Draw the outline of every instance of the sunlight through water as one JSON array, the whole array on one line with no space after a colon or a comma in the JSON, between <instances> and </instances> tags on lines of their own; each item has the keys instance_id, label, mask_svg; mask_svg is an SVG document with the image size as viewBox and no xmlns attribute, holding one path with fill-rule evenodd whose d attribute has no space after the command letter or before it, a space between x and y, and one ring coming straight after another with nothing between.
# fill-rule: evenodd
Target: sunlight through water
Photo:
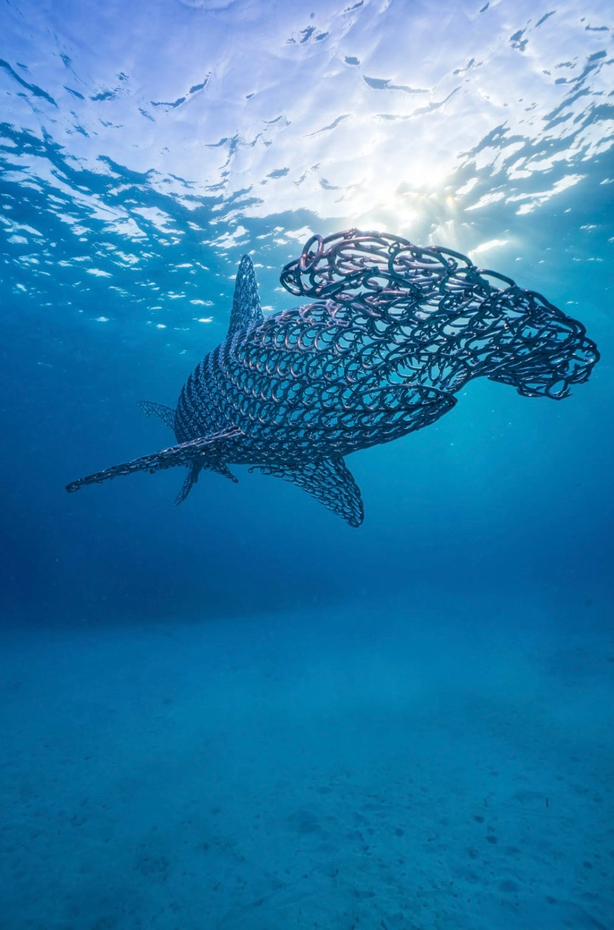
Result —
<instances>
[{"instance_id":1,"label":"sunlight through water","mask_svg":"<svg viewBox=\"0 0 614 930\"><path fill-rule=\"evenodd\" d=\"M185 303L200 298L206 262L220 263L232 254L228 275L241 249L254 248L254 230L270 256L290 257L287 216L298 215L300 228L323 231L350 226L393 230L415 241L484 251L488 242L518 240L519 217L532 214L584 182L599 156L612 150L612 111L606 102L611 84L609 21L604 3L560 4L555 11L525 3L466 4L374 1L335 6L319 0L309 6L281 1L176 2L88 4L27 1L4 6L4 55L0 69L2 105L2 228L14 288L26 268L30 295L44 298L49 270L61 268L67 303L73 304L71 288L172 315L165 325L192 323L169 304L171 296ZM162 261L170 289L151 271Z\"/></svg>"}]
</instances>

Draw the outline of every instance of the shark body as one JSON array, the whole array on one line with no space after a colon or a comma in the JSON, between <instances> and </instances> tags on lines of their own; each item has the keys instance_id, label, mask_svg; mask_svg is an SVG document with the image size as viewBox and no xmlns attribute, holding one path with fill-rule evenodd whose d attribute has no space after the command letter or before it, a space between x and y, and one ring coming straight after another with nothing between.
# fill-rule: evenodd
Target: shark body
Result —
<instances>
[{"instance_id":1,"label":"shark body","mask_svg":"<svg viewBox=\"0 0 614 930\"><path fill-rule=\"evenodd\" d=\"M236 481L228 465L242 464L295 483L355 527L364 521L361 493L343 459L352 452L392 440L432 424L456 404L455 394L472 378L482 376L514 386L520 394L561 399L569 393L569 384L586 381L599 356L596 345L586 338L584 327L534 292L521 289L510 278L477 268L463 255L438 247L421 248L397 236L353 230L326 237L312 236L299 259L284 266L280 282L295 296L315 299L295 310L263 316L253 264L245 255L238 270L228 333L224 341L201 361L183 386L175 409L146 401L140 404L146 414L159 416L175 434L176 445L69 483L67 491L135 472L187 465L188 473L176 503L184 501L202 470L211 470Z\"/></svg>"}]
</instances>

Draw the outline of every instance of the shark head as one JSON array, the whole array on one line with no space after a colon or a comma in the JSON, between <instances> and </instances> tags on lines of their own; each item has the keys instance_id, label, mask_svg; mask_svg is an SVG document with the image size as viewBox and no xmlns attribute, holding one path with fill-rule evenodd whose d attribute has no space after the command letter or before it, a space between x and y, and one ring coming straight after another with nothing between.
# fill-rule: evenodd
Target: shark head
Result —
<instances>
[{"instance_id":1,"label":"shark head","mask_svg":"<svg viewBox=\"0 0 614 930\"><path fill-rule=\"evenodd\" d=\"M568 317L538 294L528 291L514 295L510 312L504 315L506 329L504 337L507 358L501 368L488 374L491 380L514 385L520 395L529 397L544 396L558 400L569 396L571 385L587 381L592 370L600 357L596 344L586 337L585 328L580 322Z\"/></svg>"}]
</instances>

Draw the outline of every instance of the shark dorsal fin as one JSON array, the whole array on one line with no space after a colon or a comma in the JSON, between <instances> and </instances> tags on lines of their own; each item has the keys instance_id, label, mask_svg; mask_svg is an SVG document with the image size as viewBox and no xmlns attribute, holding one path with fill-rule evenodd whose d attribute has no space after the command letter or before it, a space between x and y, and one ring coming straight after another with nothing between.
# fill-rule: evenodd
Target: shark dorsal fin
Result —
<instances>
[{"instance_id":1,"label":"shark dorsal fin","mask_svg":"<svg viewBox=\"0 0 614 930\"><path fill-rule=\"evenodd\" d=\"M158 403L147 401L138 401L138 405L148 417L154 415L158 417L174 432L175 430L175 409Z\"/></svg>"},{"instance_id":2,"label":"shark dorsal fin","mask_svg":"<svg viewBox=\"0 0 614 930\"><path fill-rule=\"evenodd\" d=\"M251 326L262 322L264 318L261 309L256 278L253 264L249 256L245 255L241 260L236 278L233 302L228 333L228 337L232 337L238 332Z\"/></svg>"}]
</instances>

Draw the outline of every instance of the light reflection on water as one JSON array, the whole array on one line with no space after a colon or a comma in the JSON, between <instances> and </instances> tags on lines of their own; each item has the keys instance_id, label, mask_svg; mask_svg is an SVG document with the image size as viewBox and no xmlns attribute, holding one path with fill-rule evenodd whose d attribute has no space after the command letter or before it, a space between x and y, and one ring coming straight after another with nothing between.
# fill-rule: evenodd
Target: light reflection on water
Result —
<instances>
[{"instance_id":1,"label":"light reflection on water","mask_svg":"<svg viewBox=\"0 0 614 930\"><path fill-rule=\"evenodd\" d=\"M443 244L479 256L479 261L515 273L512 263L532 247L529 230L538 228L547 211L560 213L599 194L609 180L604 153L611 153L610 62L611 27L604 2L565 3L553 10L530 3L483 4L379 2L291 4L190 0L131 5L63 3L60 7L32 1L6 7L0 86L3 95L1 213L6 275L14 293L84 311L89 321L129 320L161 331L185 350L186 332L197 334L216 311L201 312L228 296L228 281L242 252L251 248L271 289L276 285L274 273L313 231L326 232L349 226L388 229L418 242ZM91 314L89 306L108 308Z\"/></svg>"}]
</instances>

